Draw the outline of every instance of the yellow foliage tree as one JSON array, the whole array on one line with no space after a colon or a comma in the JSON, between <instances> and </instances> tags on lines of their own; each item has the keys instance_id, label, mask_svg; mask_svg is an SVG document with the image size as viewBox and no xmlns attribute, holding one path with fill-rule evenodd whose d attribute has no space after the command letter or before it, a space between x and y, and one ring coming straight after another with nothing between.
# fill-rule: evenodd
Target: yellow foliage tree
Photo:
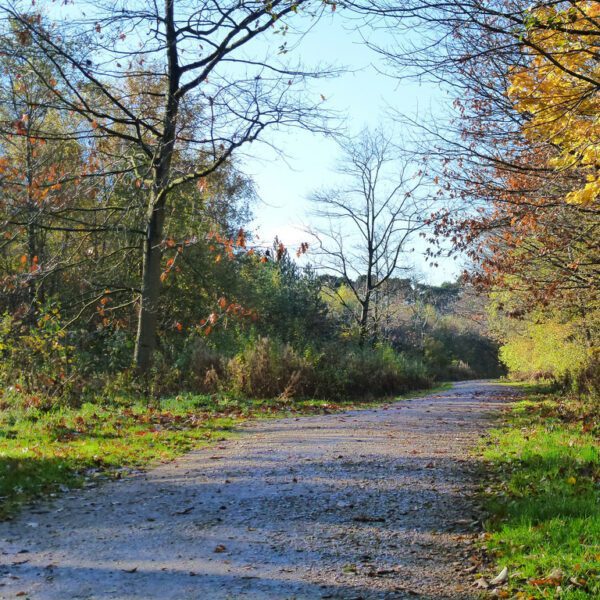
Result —
<instances>
[{"instance_id":1,"label":"yellow foliage tree","mask_svg":"<svg viewBox=\"0 0 600 600\"><path fill-rule=\"evenodd\" d=\"M600 194L600 61L596 58L600 41L600 2L586 0L571 2L569 9L561 9L551 4L532 10L527 21L527 31L522 41L531 54L525 65L513 68L508 94L518 110L528 116L524 131L526 138L535 143L549 143L558 149L557 154L551 159L550 166L572 173L582 179L566 196L566 201L573 204L588 205L596 202Z\"/></svg>"}]
</instances>

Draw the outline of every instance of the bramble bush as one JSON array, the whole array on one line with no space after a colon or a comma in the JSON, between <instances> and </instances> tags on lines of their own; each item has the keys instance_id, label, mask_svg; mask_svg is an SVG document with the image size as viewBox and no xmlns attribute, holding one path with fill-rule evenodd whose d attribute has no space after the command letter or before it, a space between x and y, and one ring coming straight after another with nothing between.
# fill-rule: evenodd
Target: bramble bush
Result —
<instances>
[{"instance_id":1,"label":"bramble bush","mask_svg":"<svg viewBox=\"0 0 600 600\"><path fill-rule=\"evenodd\" d=\"M240 339L238 351L221 352L207 340L198 336L189 340L174 360L157 357L150 385L156 397L166 396L183 391L202 394L213 393L228 396L266 399L277 398L288 400L312 398L325 400L364 399L399 395L411 390L429 387L433 381L423 361L396 352L390 345L362 346L351 340L327 341L298 348L275 337L252 335ZM119 377L119 381L135 396L136 392L134 379ZM105 389L106 395L119 395L112 379Z\"/></svg>"},{"instance_id":2,"label":"bramble bush","mask_svg":"<svg viewBox=\"0 0 600 600\"><path fill-rule=\"evenodd\" d=\"M227 380L225 384L229 391L250 397L261 398L272 398L282 396L289 398L299 395L305 395L312 366L289 345L267 337L260 337L254 343L250 343L228 362L227 369Z\"/></svg>"},{"instance_id":3,"label":"bramble bush","mask_svg":"<svg viewBox=\"0 0 600 600\"><path fill-rule=\"evenodd\" d=\"M102 347L114 349L96 357L95 331L66 332L57 306L49 305L39 309L35 323L28 323L5 314L0 321L0 387L48 406L65 403L76 405L89 401L120 403L146 396L155 399L186 391L203 394L213 393L254 398L316 398L326 400L337 400L391 396L430 386L432 378L427 366L422 360L399 353L386 344L360 346L355 339L328 339L292 344L271 336L260 335L255 331L233 335L220 347L219 341L208 339L199 332L193 333L180 346L166 346L156 356L152 373L146 381L138 381L132 369L122 360L132 341L121 331L100 331Z\"/></svg>"}]
</instances>

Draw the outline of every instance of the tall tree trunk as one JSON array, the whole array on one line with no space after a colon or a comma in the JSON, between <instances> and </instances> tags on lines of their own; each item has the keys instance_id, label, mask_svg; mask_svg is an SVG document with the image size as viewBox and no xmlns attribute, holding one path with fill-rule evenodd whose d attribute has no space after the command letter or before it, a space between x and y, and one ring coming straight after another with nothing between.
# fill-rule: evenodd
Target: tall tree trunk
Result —
<instances>
[{"instance_id":1,"label":"tall tree trunk","mask_svg":"<svg viewBox=\"0 0 600 600\"><path fill-rule=\"evenodd\" d=\"M36 313L36 297L35 272L37 257L36 230L35 217L36 209L32 207L32 203L28 203L29 208L28 223L27 229L28 233L27 256L27 266L29 270L27 290L28 300L27 319L32 325L35 321Z\"/></svg>"},{"instance_id":2,"label":"tall tree trunk","mask_svg":"<svg viewBox=\"0 0 600 600\"><path fill-rule=\"evenodd\" d=\"M179 97L180 68L178 64L177 39L174 15L174 0L165 0L165 28L168 65L169 86L166 103L162 135L153 162L153 184L146 217L146 235L142 267L142 281L138 319L138 325L134 355L134 362L139 375L147 376L152 365L153 356L157 346L157 335L158 315L161 284L161 265L162 251L161 246L165 220L165 215L173 154L177 132Z\"/></svg>"},{"instance_id":3,"label":"tall tree trunk","mask_svg":"<svg viewBox=\"0 0 600 600\"><path fill-rule=\"evenodd\" d=\"M39 258L38 254L37 233L38 209L35 201L33 197L33 183L34 179L33 156L30 134L30 129L32 120L30 114L28 114L27 125L27 136L25 140L26 160L27 208L28 213L27 218L28 223L27 228L27 268L29 269L27 290L28 300L28 304L27 321L31 324L35 323L37 311L36 302L36 284L35 279L37 275L35 271Z\"/></svg>"},{"instance_id":4,"label":"tall tree trunk","mask_svg":"<svg viewBox=\"0 0 600 600\"><path fill-rule=\"evenodd\" d=\"M134 361L136 368L140 374L147 374L151 368L153 355L157 347L157 333L158 315L161 281L161 259L162 255L161 244L163 232L165 215L165 206L163 201L157 205L153 199L149 212L146 229L146 237L144 243L144 247L142 271L142 281Z\"/></svg>"},{"instance_id":5,"label":"tall tree trunk","mask_svg":"<svg viewBox=\"0 0 600 600\"><path fill-rule=\"evenodd\" d=\"M372 236L369 232L368 261L368 266L365 281L364 298L361 304L361 314L359 326L360 327L359 338L359 343L361 347L363 347L368 336L368 320L371 301L371 295L373 287L373 279L372 275L373 263L373 257Z\"/></svg>"}]
</instances>

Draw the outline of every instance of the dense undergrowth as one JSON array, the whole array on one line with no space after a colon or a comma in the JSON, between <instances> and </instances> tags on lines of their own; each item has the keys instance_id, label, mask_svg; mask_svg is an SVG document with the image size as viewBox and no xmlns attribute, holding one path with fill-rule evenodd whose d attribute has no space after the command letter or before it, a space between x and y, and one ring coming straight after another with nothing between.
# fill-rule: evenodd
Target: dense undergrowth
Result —
<instances>
[{"instance_id":1,"label":"dense undergrowth","mask_svg":"<svg viewBox=\"0 0 600 600\"><path fill-rule=\"evenodd\" d=\"M7 314L0 318L0 397L20 395L23 403L48 407L64 404L72 406L125 393L131 397L146 398L161 398L185 392L200 394L223 394L253 398L319 398L327 400L387 396L423 388L435 381L486 376L500 372L493 344L482 335L455 331L448 327L440 327L425 339L423 348L384 341L362 343L354 331L334 326L333 317L324 311L320 324L311 335L306 331L294 334L293 323L281 323L281 331L273 329L269 322L252 324L229 323L207 336L203 331L192 328L187 332L165 335L151 371L142 377L137 376L131 367L133 334L122 329L70 329L63 313L57 305L41 306L35 323Z\"/></svg>"},{"instance_id":2,"label":"dense undergrowth","mask_svg":"<svg viewBox=\"0 0 600 600\"><path fill-rule=\"evenodd\" d=\"M600 597L600 407L597 400L569 395L536 391L525 386L526 399L515 403L509 410L504 426L493 432L484 452L484 457L492 465L494 482L487 490L487 502L491 517L487 525L486 547L499 566L508 568L509 576L507 585L497 590L500 597L533 599L558 597L571 600Z\"/></svg>"}]
</instances>

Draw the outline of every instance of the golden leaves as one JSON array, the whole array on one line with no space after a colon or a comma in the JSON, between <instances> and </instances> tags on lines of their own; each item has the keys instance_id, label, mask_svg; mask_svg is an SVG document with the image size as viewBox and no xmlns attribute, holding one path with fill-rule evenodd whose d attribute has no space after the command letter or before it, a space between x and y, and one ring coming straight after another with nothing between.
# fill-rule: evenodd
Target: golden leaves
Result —
<instances>
[{"instance_id":1,"label":"golden leaves","mask_svg":"<svg viewBox=\"0 0 600 600\"><path fill-rule=\"evenodd\" d=\"M600 195L600 181L598 167L600 163L600 98L597 92L597 82L600 78L600 62L589 60L596 47L600 29L589 16L598 12L598 3L586 1L575 2L576 7L565 10L558 10L554 7L545 7L531 12L527 35L528 46L532 54L528 64L521 68L513 68L510 79L511 84L507 93L518 111L528 115L523 131L526 138L535 143L548 143L558 148L558 154L547 163L555 170L581 173L587 182L584 187L572 191L565 196L565 201L574 204L587 205L596 201ZM591 32L585 36L581 31ZM598 32L590 31L596 27Z\"/></svg>"}]
</instances>

